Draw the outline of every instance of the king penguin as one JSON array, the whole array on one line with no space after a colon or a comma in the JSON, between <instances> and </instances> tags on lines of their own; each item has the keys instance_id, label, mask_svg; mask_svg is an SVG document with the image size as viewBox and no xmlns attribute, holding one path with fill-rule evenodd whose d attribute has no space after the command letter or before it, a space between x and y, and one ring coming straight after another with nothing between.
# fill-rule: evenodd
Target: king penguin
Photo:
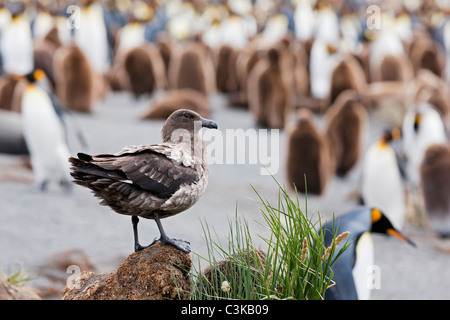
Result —
<instances>
[{"instance_id":1,"label":"king penguin","mask_svg":"<svg viewBox=\"0 0 450 320\"><path fill-rule=\"evenodd\" d=\"M314 99L327 99L330 95L332 74L334 69L340 60L339 56L337 52L337 48L334 44L326 42L320 39L316 39L312 44L309 63L310 81L311 94Z\"/></svg>"},{"instance_id":2,"label":"king penguin","mask_svg":"<svg viewBox=\"0 0 450 320\"><path fill-rule=\"evenodd\" d=\"M80 13L80 20L81 26L77 29L75 29L74 38L75 42L85 54L90 64L95 72L101 74L105 73L110 68L109 53L109 46L102 4L98 2L90 0L82 1L83 6Z\"/></svg>"},{"instance_id":3,"label":"king penguin","mask_svg":"<svg viewBox=\"0 0 450 320\"><path fill-rule=\"evenodd\" d=\"M296 38L303 42L313 38L315 17L313 9L310 0L299 0L296 5L294 12L295 30L295 34Z\"/></svg>"},{"instance_id":4,"label":"king penguin","mask_svg":"<svg viewBox=\"0 0 450 320\"><path fill-rule=\"evenodd\" d=\"M445 143L447 140L445 128L442 117L433 105L426 103L421 103L411 107L404 116L402 127L402 132L403 152L406 157L406 172L409 184L413 188L418 188L420 183L420 166L427 148L432 144L437 143Z\"/></svg>"},{"instance_id":5,"label":"king penguin","mask_svg":"<svg viewBox=\"0 0 450 320\"><path fill-rule=\"evenodd\" d=\"M350 232L348 240L350 244L348 248L337 259L332 267L333 273L332 280L336 283L325 292L325 300L366 300L370 299L371 293L371 286L370 281L373 276L369 271L374 264L374 246L371 233L376 233L385 234L399 239L415 246L413 242L395 228L390 221L379 209L371 207L362 206L354 209L336 218L337 220L328 222L324 229L324 244L326 247L332 244L333 236L333 223L338 227L334 234L339 234L346 231Z\"/></svg>"},{"instance_id":6,"label":"king penguin","mask_svg":"<svg viewBox=\"0 0 450 320\"><path fill-rule=\"evenodd\" d=\"M3 60L3 68L5 73L21 75L24 75L32 71L33 67L33 42L30 22L24 13L14 13L10 22L2 31L0 45L0 49Z\"/></svg>"},{"instance_id":7,"label":"king penguin","mask_svg":"<svg viewBox=\"0 0 450 320\"><path fill-rule=\"evenodd\" d=\"M320 40L330 44L337 45L339 41L340 35L339 18L338 14L334 9L330 3L325 3L328 1L318 1L315 8L314 27L314 37L316 40Z\"/></svg>"},{"instance_id":8,"label":"king penguin","mask_svg":"<svg viewBox=\"0 0 450 320\"><path fill-rule=\"evenodd\" d=\"M261 35L264 42L268 45L272 44L284 38L289 32L289 21L288 17L284 14L280 12L276 12L268 17L267 18L263 30L261 31Z\"/></svg>"},{"instance_id":9,"label":"king penguin","mask_svg":"<svg viewBox=\"0 0 450 320\"><path fill-rule=\"evenodd\" d=\"M45 78L45 73L40 69L26 75L28 83L23 92L21 106L23 126L23 132L26 143L30 153L31 162L36 182L40 185L41 190L45 190L49 182L54 181L59 182L67 188L71 186L71 179L68 160L70 153L66 142L64 129L48 93L37 84Z\"/></svg>"},{"instance_id":10,"label":"king penguin","mask_svg":"<svg viewBox=\"0 0 450 320\"><path fill-rule=\"evenodd\" d=\"M228 16L224 17L221 21L220 25L219 34L220 44L226 44L237 50L241 50L246 47L250 38L256 34L256 28L253 28L251 26L241 14L237 14L236 12L229 8L227 8L229 12ZM254 26L256 27L256 21Z\"/></svg>"},{"instance_id":11,"label":"king penguin","mask_svg":"<svg viewBox=\"0 0 450 320\"><path fill-rule=\"evenodd\" d=\"M390 144L393 140L401 138L401 133L399 129L384 132L382 138L372 144L366 152L363 160L361 194L363 203L368 206L373 206L382 210L396 228L401 230L403 226L405 214L405 191L403 183L401 170L396 152Z\"/></svg>"},{"instance_id":12,"label":"king penguin","mask_svg":"<svg viewBox=\"0 0 450 320\"><path fill-rule=\"evenodd\" d=\"M398 34L392 31L394 21L390 14L384 13L381 16L383 20L383 28L366 31L366 36L371 35L372 41L370 42L369 63L371 82L382 81L382 65L385 58L390 56L389 61L396 59L400 59L405 56L404 46Z\"/></svg>"}]
</instances>

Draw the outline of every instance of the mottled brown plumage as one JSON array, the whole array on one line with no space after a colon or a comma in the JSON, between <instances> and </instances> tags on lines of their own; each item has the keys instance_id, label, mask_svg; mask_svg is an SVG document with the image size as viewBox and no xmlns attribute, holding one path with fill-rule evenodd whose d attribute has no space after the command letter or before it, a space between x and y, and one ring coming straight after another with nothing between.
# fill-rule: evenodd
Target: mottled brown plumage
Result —
<instances>
[{"instance_id":1,"label":"mottled brown plumage","mask_svg":"<svg viewBox=\"0 0 450 320\"><path fill-rule=\"evenodd\" d=\"M190 251L185 242L169 239L165 234L160 223L159 219L171 216L187 210L200 198L207 185L208 171L203 142L198 134L200 127L217 128L215 122L203 119L200 115L192 111L183 109L175 112L167 119L162 129L163 143L155 145L128 147L115 154L102 154L94 156L80 153L77 158L72 157L68 160L72 163L71 173L77 184L91 189L96 197L102 199L101 204L109 206L119 214L131 215L135 234L135 249L139 250L143 248L138 242L137 233L137 216L155 220L161 232L161 241L172 244L185 251Z\"/></svg>"}]
</instances>

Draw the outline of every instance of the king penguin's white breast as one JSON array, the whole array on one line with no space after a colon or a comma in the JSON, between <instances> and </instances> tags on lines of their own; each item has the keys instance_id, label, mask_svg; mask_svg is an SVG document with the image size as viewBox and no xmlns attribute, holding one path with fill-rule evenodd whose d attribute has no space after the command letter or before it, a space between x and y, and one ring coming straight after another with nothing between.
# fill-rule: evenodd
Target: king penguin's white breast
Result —
<instances>
[{"instance_id":1,"label":"king penguin's white breast","mask_svg":"<svg viewBox=\"0 0 450 320\"><path fill-rule=\"evenodd\" d=\"M18 17L7 26L3 32L1 39L1 51L2 51L4 67L5 71L9 73L22 75L31 72L33 68L33 43L29 21L22 17Z\"/></svg>"},{"instance_id":2,"label":"king penguin's white breast","mask_svg":"<svg viewBox=\"0 0 450 320\"><path fill-rule=\"evenodd\" d=\"M137 47L145 43L145 27L143 24L135 23L129 23L122 28L120 32L119 50L125 52L135 47Z\"/></svg>"},{"instance_id":3,"label":"king penguin's white breast","mask_svg":"<svg viewBox=\"0 0 450 320\"><path fill-rule=\"evenodd\" d=\"M89 8L82 11L80 28L75 31L75 40L77 44L85 54L93 69L100 73L106 72L109 66L108 55L108 47L106 27L103 18L103 10L100 4L92 4Z\"/></svg>"},{"instance_id":4,"label":"king penguin's white breast","mask_svg":"<svg viewBox=\"0 0 450 320\"><path fill-rule=\"evenodd\" d=\"M371 288L370 285L371 276L370 270L374 263L374 252L373 241L370 232L365 232L361 236L356 245L356 260L355 265L352 271L353 276L359 300L366 300L370 299Z\"/></svg>"},{"instance_id":5,"label":"king penguin's white breast","mask_svg":"<svg viewBox=\"0 0 450 320\"><path fill-rule=\"evenodd\" d=\"M331 81L332 73L338 61L334 56L329 54L327 50L327 43L319 40L318 40L313 43L311 50L310 68L311 86L311 93L314 98L321 99L325 99L329 95L331 86Z\"/></svg>"},{"instance_id":6,"label":"king penguin's white breast","mask_svg":"<svg viewBox=\"0 0 450 320\"><path fill-rule=\"evenodd\" d=\"M49 96L45 91L33 85L29 85L24 92L21 105L22 111L24 137L30 152L33 169L37 182L41 184L44 180L51 179L68 180L70 176L67 158L71 155L65 141L65 136L62 125L54 109Z\"/></svg>"},{"instance_id":7,"label":"king penguin's white breast","mask_svg":"<svg viewBox=\"0 0 450 320\"><path fill-rule=\"evenodd\" d=\"M446 143L447 138L446 137L445 127L441 117L434 107L428 107L425 105L420 124L417 133L414 129L415 110L408 111L404 117L402 131L403 135L402 139L403 145L403 150L408 160L406 164L408 179L413 186L418 186L420 182L420 167L427 148L432 144L437 143Z\"/></svg>"},{"instance_id":8,"label":"king penguin's white breast","mask_svg":"<svg viewBox=\"0 0 450 320\"><path fill-rule=\"evenodd\" d=\"M296 25L295 31L296 37L302 41L305 41L312 37L314 32L314 12L310 4L306 1L301 1L297 5L294 14L295 25Z\"/></svg>"},{"instance_id":9,"label":"king penguin's white breast","mask_svg":"<svg viewBox=\"0 0 450 320\"><path fill-rule=\"evenodd\" d=\"M232 17L227 19L222 22L220 31L221 35L222 43L227 44L231 46L236 49L243 49L247 45L248 41L247 34L244 32L245 28L244 21L240 18L236 17Z\"/></svg>"},{"instance_id":10,"label":"king penguin's white breast","mask_svg":"<svg viewBox=\"0 0 450 320\"><path fill-rule=\"evenodd\" d=\"M378 207L388 217L395 227L401 229L403 225L405 209L404 190L402 179L400 173L396 156L394 151L389 145L383 146L377 143L370 147L366 154L363 170L363 175L362 194L366 205Z\"/></svg>"},{"instance_id":11,"label":"king penguin's white breast","mask_svg":"<svg viewBox=\"0 0 450 320\"><path fill-rule=\"evenodd\" d=\"M55 144L64 143L64 136L61 124L53 108L52 103L47 93L41 89L35 86L30 86L25 89L21 104L24 129L24 133L27 143L32 150L37 152L41 151L44 153L54 149Z\"/></svg>"}]
</instances>

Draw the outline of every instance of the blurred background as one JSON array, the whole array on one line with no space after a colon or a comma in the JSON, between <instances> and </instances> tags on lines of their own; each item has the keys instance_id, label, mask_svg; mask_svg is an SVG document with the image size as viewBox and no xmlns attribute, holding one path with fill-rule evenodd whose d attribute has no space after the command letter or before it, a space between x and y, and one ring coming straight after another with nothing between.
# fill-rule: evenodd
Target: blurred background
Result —
<instances>
[{"instance_id":1,"label":"blurred background","mask_svg":"<svg viewBox=\"0 0 450 320\"><path fill-rule=\"evenodd\" d=\"M306 206L304 179L307 175L307 210L310 217L326 220L344 213L362 203L381 208L394 224L417 244L415 248L390 237L374 234L375 264L380 267L380 287L372 291L372 299L448 299L450 250L450 172L449 132L450 128L450 1L414 0L392 1L249 0L197 1L165 0L157 1L0 1L0 270L9 275L22 268L30 272L42 297L56 300L67 278L66 266L75 264L86 270L101 272L114 270L133 249L131 220L100 205L88 190L72 184L66 158L77 153L115 153L125 146L161 143L160 131L166 117L177 108L188 108L216 121L223 136L227 129L243 129L243 134L256 129L279 130L279 140L269 147L278 150L279 169L272 175L295 196L293 185L297 186L302 204ZM261 222L260 205L252 186L275 204L278 196L278 185L271 176L261 174L261 164L215 162L210 165L209 183L206 192L196 205L182 214L166 219L164 225L168 235L190 241L193 252L205 256L207 252L203 241L202 224L207 223L225 243L229 222L237 213L246 217L257 235L268 232L256 222ZM144 221L139 224L142 243L149 242L159 234L154 221Z\"/></svg>"}]
</instances>

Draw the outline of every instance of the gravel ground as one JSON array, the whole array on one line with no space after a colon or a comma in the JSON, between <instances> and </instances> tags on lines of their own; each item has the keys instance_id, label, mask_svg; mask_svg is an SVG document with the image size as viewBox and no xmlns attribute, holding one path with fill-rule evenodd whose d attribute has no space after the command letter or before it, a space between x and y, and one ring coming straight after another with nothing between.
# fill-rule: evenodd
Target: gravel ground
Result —
<instances>
[{"instance_id":1,"label":"gravel ground","mask_svg":"<svg viewBox=\"0 0 450 320\"><path fill-rule=\"evenodd\" d=\"M52 255L65 250L77 248L84 250L101 271L112 271L133 249L133 238L130 218L116 214L109 208L101 206L88 190L75 185L69 195L56 186L51 186L47 192L40 192L32 182L31 172L19 172L17 164L21 158L4 155L0 156L0 204L0 269L7 271L21 265L32 271ZM228 231L228 221L234 217L236 210L250 220L262 221L259 211L260 205L252 185L271 201L275 202L277 197L277 186L270 176L260 174L260 164L219 164L210 164L210 176L207 190L198 203L186 212L162 221L168 235L190 241L192 250L201 255L206 255L206 249L202 236L202 220L215 229L221 239ZM380 268L380 289L373 290L372 299L450 299L450 277L446 276L450 261L450 255L441 249L450 248L450 242L435 238L431 232L407 222L404 231L417 244L415 248L394 239L374 234L375 252L375 262ZM159 143L162 121L141 121L138 116L148 105L148 97L136 100L124 92L107 95L93 114L80 114L76 115L90 143L89 150L81 150L76 143L72 144L73 153L81 151L93 153L113 153L128 145ZM310 214L320 214L323 220L330 219L333 214L339 215L355 206L357 201L349 196L358 186L360 164L345 178L333 178L323 196L308 196L308 209ZM247 111L228 107L221 96L210 99L214 108L212 118L218 122L221 133L225 134L226 129L241 128L245 130L254 128L252 117ZM155 222L142 220L139 226L141 241L143 245L159 235ZM279 148L281 162L278 170L274 175L277 180L284 184L284 160L286 141L285 133L280 131ZM376 138L380 127L376 115L371 114L368 142ZM256 234L265 231L252 221L249 225ZM23 180L14 181L14 176Z\"/></svg>"}]
</instances>

